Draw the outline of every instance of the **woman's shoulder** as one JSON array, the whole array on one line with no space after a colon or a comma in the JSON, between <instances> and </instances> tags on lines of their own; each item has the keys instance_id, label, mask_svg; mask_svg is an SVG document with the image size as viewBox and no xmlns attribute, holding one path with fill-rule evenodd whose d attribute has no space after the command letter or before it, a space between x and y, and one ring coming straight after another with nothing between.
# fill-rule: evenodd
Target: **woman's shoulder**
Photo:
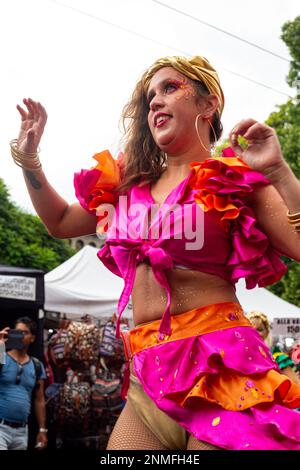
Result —
<instances>
[{"instance_id":1,"label":"woman's shoulder","mask_svg":"<svg viewBox=\"0 0 300 470\"><path fill-rule=\"evenodd\" d=\"M120 164L118 160L113 158L108 149L103 151L93 156L97 163L96 165L89 169L82 169L81 171L74 174L74 186L76 196L81 206L90 213L96 214L96 210L100 204L107 203L114 204L117 199L117 189L120 184Z\"/></svg>"},{"instance_id":2,"label":"woman's shoulder","mask_svg":"<svg viewBox=\"0 0 300 470\"><path fill-rule=\"evenodd\" d=\"M192 175L189 182L190 187L195 191L195 201L202 205L204 211L208 212L213 210L218 212L220 216L220 224L224 229L228 229L230 220L236 219L240 214L242 206L247 206L250 201L252 193L258 188L269 184L269 182L261 173L254 170L247 165L240 157L235 154L231 148L225 148L220 156L214 156L202 162L195 162L191 163Z\"/></svg>"},{"instance_id":3,"label":"woman's shoulder","mask_svg":"<svg viewBox=\"0 0 300 470\"><path fill-rule=\"evenodd\" d=\"M227 261L227 266L234 283L241 277L245 277L247 288L252 288L257 285L262 286L271 284L279 280L286 271L286 267L279 258L279 254L273 248L268 238L269 234L260 223L260 218L251 206L252 195L272 186L264 175L248 166L242 159L235 155L231 149L224 149L222 156L208 159L203 162L197 162L193 165L194 173L191 179L190 183L196 191L194 195L196 202L200 204L205 212L215 212L220 228L226 232L231 240L232 252Z\"/></svg>"},{"instance_id":4,"label":"woman's shoulder","mask_svg":"<svg viewBox=\"0 0 300 470\"><path fill-rule=\"evenodd\" d=\"M241 157L236 154L230 146L222 150L221 154L213 155L202 162L194 162L190 165L194 175L193 183L200 185L205 182L210 184L214 181L219 184L219 188L223 184L224 186L232 184L234 189L240 185L242 189L248 189L246 185L261 184L269 184L269 180L260 172L250 167ZM214 189L219 189L216 184Z\"/></svg>"}]
</instances>

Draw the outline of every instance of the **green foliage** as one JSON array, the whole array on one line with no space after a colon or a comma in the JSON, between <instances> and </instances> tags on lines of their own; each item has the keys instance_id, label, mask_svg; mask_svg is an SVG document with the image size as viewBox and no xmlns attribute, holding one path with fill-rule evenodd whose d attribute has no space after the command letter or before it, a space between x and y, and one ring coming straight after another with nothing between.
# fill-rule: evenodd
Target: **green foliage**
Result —
<instances>
[{"instance_id":1,"label":"green foliage","mask_svg":"<svg viewBox=\"0 0 300 470\"><path fill-rule=\"evenodd\" d=\"M294 172L298 179L300 179L300 15L294 20L284 24L282 30L282 38L288 47L292 58L290 66L290 71L287 80L288 84L296 89L297 96L295 100L289 100L284 104L277 107L277 111L271 113L266 123L276 130L282 149L284 157ZM300 264L288 258L283 258L284 261L288 268L287 274L277 283L269 287L270 291L287 301L300 306Z\"/></svg>"},{"instance_id":2,"label":"green foliage","mask_svg":"<svg viewBox=\"0 0 300 470\"><path fill-rule=\"evenodd\" d=\"M230 147L230 143L228 139L224 139L221 144L218 145L215 149L213 153L213 156L218 157L222 156L222 152L225 148Z\"/></svg>"},{"instance_id":3,"label":"green foliage","mask_svg":"<svg viewBox=\"0 0 300 470\"><path fill-rule=\"evenodd\" d=\"M289 100L284 104L277 107L277 111L270 114L270 115L266 122L267 124L275 129L279 139L284 156L297 177L300 178L300 103L293 102L293 100Z\"/></svg>"},{"instance_id":4,"label":"green foliage","mask_svg":"<svg viewBox=\"0 0 300 470\"><path fill-rule=\"evenodd\" d=\"M289 21L284 24L282 28L282 33L281 37L289 49L290 54L292 58L290 65L290 70L287 79L288 84L292 87L296 88L299 95L300 89L300 15L293 20L294 21Z\"/></svg>"},{"instance_id":5,"label":"green foliage","mask_svg":"<svg viewBox=\"0 0 300 470\"><path fill-rule=\"evenodd\" d=\"M299 180L300 178L300 15L294 20L284 24L282 30L282 38L289 49L292 60L290 66L290 70L287 81L290 86L295 88L296 94L295 99L290 99L285 103L277 107L276 111L272 112L266 121L267 124L275 129L280 142L284 157ZM300 307L300 263L283 256L283 260L288 267L288 271L279 282L267 288L279 297ZM222 149L230 145L229 140L224 140L220 146L216 149L215 156L220 156ZM240 145L245 144L241 142Z\"/></svg>"},{"instance_id":6,"label":"green foliage","mask_svg":"<svg viewBox=\"0 0 300 470\"><path fill-rule=\"evenodd\" d=\"M38 217L24 212L15 205L10 199L9 192L2 179L0 177L0 264L40 269L46 272L50 271L73 255L75 251L71 249L67 241L55 239L50 236Z\"/></svg>"},{"instance_id":7,"label":"green foliage","mask_svg":"<svg viewBox=\"0 0 300 470\"><path fill-rule=\"evenodd\" d=\"M288 267L288 271L284 277L277 283L267 288L270 289L269 290L283 299L300 307L300 264L294 261L287 258L283 258L285 262Z\"/></svg>"}]
</instances>

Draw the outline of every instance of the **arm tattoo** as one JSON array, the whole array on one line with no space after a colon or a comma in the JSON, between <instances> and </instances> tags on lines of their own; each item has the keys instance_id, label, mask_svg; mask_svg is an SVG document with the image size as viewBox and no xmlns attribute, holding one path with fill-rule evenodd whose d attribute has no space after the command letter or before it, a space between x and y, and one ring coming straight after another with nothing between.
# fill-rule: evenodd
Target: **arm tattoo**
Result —
<instances>
[{"instance_id":1,"label":"arm tattoo","mask_svg":"<svg viewBox=\"0 0 300 470\"><path fill-rule=\"evenodd\" d=\"M36 177L35 173L31 171L26 171L25 173L31 184L34 189L38 190L42 188L42 184Z\"/></svg>"}]
</instances>

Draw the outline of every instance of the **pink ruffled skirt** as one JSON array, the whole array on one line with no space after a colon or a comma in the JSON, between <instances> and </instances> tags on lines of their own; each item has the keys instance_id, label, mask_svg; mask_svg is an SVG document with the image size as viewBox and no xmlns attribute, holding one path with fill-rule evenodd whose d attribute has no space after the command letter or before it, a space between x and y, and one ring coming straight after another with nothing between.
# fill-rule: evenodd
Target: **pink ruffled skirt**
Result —
<instances>
[{"instance_id":1,"label":"pink ruffled skirt","mask_svg":"<svg viewBox=\"0 0 300 470\"><path fill-rule=\"evenodd\" d=\"M128 360L133 360L134 370L144 390L157 407L177 422L193 436L220 448L238 450L300 450L300 413L292 408L300 407L300 388L280 372L268 348L244 315L240 305L232 302L224 302L199 308L171 317L171 335L162 339L158 333L160 320L145 324L132 330L128 337L122 336Z\"/></svg>"}]
</instances>

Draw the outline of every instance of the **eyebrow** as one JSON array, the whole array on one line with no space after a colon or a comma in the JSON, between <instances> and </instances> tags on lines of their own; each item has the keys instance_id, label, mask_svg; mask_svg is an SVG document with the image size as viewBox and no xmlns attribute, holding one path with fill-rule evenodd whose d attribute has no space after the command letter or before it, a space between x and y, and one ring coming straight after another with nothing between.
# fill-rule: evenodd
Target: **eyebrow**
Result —
<instances>
[{"instance_id":1,"label":"eyebrow","mask_svg":"<svg viewBox=\"0 0 300 470\"><path fill-rule=\"evenodd\" d=\"M170 78L172 77L168 78L167 78L158 83L158 88L162 88L168 83L178 83L178 85L182 83L183 83L183 81L175 78ZM146 95L147 102L149 103L154 96L155 94L154 89L149 89Z\"/></svg>"}]
</instances>

